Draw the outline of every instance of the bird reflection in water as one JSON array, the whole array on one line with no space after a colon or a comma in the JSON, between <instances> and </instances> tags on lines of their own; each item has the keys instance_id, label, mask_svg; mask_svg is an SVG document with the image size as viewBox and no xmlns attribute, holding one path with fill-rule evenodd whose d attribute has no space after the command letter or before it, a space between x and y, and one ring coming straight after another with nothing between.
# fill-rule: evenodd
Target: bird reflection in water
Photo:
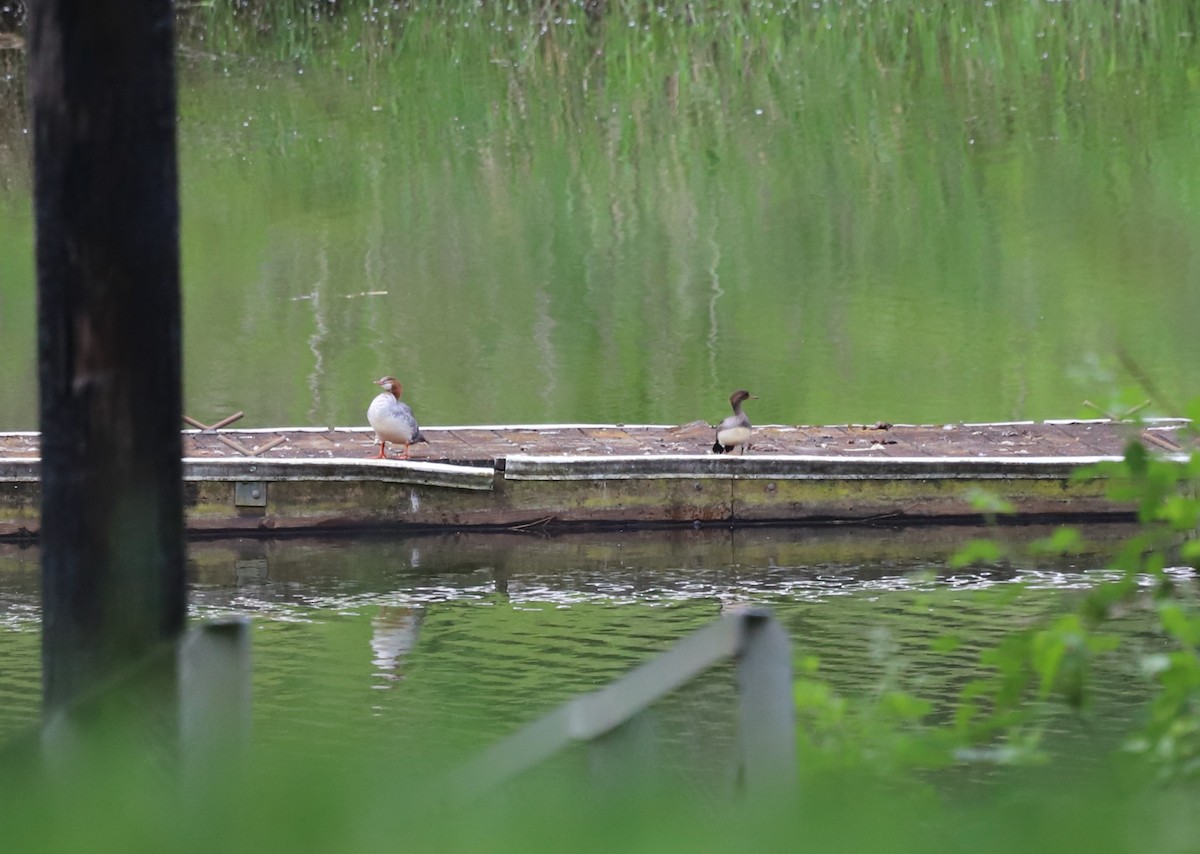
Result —
<instances>
[{"instance_id":1,"label":"bird reflection in water","mask_svg":"<svg viewBox=\"0 0 1200 854\"><path fill-rule=\"evenodd\" d=\"M372 630L371 645L373 653L373 661L377 674L388 682L396 682L403 678L403 662L416 645L426 610L418 606L399 605L389 606L380 606L379 612L372 620Z\"/></svg>"}]
</instances>

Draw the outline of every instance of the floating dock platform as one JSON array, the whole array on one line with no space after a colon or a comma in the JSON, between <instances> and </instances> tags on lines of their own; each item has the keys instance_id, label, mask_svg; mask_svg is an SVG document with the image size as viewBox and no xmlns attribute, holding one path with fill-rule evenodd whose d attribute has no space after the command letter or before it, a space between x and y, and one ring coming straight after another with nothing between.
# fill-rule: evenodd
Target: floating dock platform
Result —
<instances>
[{"instance_id":1,"label":"floating dock platform","mask_svg":"<svg viewBox=\"0 0 1200 854\"><path fill-rule=\"evenodd\" d=\"M1098 420L929 425L764 426L755 428L751 449L743 455L711 454L712 428L700 421L681 426L576 425L488 426L425 428L429 443L412 446L412 460L375 459L374 433L366 428L283 428L187 430L183 431L186 523L190 531L217 534L340 531L397 527L530 530L555 527L968 521L982 516L981 494L1011 505L1015 516L1027 520L1129 518L1132 508L1109 501L1103 480L1078 478L1078 471L1099 461L1119 459L1131 440L1163 453L1181 450L1183 419L1133 423ZM37 433L5 433L0 435L0 539L34 538L39 528L39 456Z\"/></svg>"}]
</instances>

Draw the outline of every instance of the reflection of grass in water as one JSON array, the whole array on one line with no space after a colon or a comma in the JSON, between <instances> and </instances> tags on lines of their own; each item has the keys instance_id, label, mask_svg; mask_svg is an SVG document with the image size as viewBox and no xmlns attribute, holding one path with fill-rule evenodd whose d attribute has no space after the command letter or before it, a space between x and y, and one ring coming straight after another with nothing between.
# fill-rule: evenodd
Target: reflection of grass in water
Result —
<instances>
[{"instance_id":1,"label":"reflection of grass in water","mask_svg":"<svg viewBox=\"0 0 1200 854\"><path fill-rule=\"evenodd\" d=\"M1081 380L1065 391L1060 367L1121 337L1151 352L1148 362L1167 364L1194 345L1186 311L1149 311L1129 282L1154 282L1167 303L1186 303L1199 174L1187 129L1198 121L1178 38L1164 38L1176 6L1139 6L1121 19L1027 4L971 12L949 4L904 19L891 4L756 18L708 11L693 25L671 18L629 29L615 10L602 23L555 25L535 39L528 16L503 17L496 3L472 10L381 11L403 35L387 49L320 21L309 29L332 43L276 73L264 88L185 73L183 134L188 330L238 329L288 295L388 290L389 298L323 302L322 411L304 391L291 403L266 388L313 358L300 347L259 353L263 423L360 420L361 379L389 358L426 377L418 403L437 423L519 420L681 421L698 416L734 376L697 371L705 341L713 341L717 364L759 365L773 383L771 421L806 423L876 417L907 419L1060 417L1096 387ZM314 333L308 302L285 318L279 340L306 343ZM958 335L989 358L929 357L935 328L953 354ZM381 307L395 302L421 327L396 342ZM195 333L189 364L208 366L224 341ZM531 340L547 355L528 370L486 375L489 366L528 365ZM926 403L897 389L944 389L945 400ZM798 388L786 364L825 381ZM187 378L189 390L213 385L206 368ZM214 254L222 227L242 236ZM247 270L261 271L260 287L246 287Z\"/></svg>"},{"instance_id":2,"label":"reflection of grass in water","mask_svg":"<svg viewBox=\"0 0 1200 854\"><path fill-rule=\"evenodd\" d=\"M1133 3L1117 16L1104 4L996 3L698 4L654 10L611 2L599 18L576 6L507 9L500 3L368 7L352 0L332 5L219 4L182 9L184 58L202 49L222 56L181 73L185 320L189 405L196 412L247 408L255 424L362 422L363 378L402 368L422 379L410 390L427 423L574 421L680 423L707 416L749 372L777 424L1063 417L1096 392L1097 382L1063 372L1122 340L1157 374L1174 364L1195 365L1193 235L1199 227L1194 42L1187 4ZM31 266L9 269L12 310L0 323L11 353L33 353ZM14 363L0 387L0 417L13 429L32 426L33 374ZM24 196L0 247L11 268L30 256ZM20 195L27 143L14 131L11 179ZM1186 367L1166 381L1173 396L1194 382ZM388 297L342 299L367 291L389 291Z\"/></svg>"},{"instance_id":3,"label":"reflection of grass in water","mask_svg":"<svg viewBox=\"0 0 1200 854\"><path fill-rule=\"evenodd\" d=\"M818 78L831 67L840 69L833 82L864 74L874 77L944 75L954 66L976 84L991 77L1044 76L1060 82L1107 74L1187 54L1197 16L1185 3L1153 2L1126 5L1023 2L966 5L944 0L897 0L871 3L737 2L650 4L641 2L579 3L377 3L366 0L344 0L338 3L218 2L184 8L181 17L182 40L212 50L301 59L374 60L411 50L462 60L485 43L491 58L538 70L567 71L572 63L609 81L654 80L654 64L668 59L678 72L725 66L749 72L757 67L790 66Z\"/></svg>"}]
</instances>

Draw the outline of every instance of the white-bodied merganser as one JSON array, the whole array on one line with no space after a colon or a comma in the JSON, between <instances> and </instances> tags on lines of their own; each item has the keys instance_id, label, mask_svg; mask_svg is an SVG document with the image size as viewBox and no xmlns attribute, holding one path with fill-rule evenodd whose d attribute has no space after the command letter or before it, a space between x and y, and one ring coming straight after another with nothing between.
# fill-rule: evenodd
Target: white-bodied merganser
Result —
<instances>
[{"instance_id":1,"label":"white-bodied merganser","mask_svg":"<svg viewBox=\"0 0 1200 854\"><path fill-rule=\"evenodd\" d=\"M428 443L421 431L411 408L400 400L402 389L401 385L394 377L386 376L374 382L385 390L372 401L367 413L368 422L375 431L380 444L379 458L386 458L385 450L386 442L398 443L404 446L403 459L409 459L409 445L416 443Z\"/></svg>"},{"instance_id":2,"label":"white-bodied merganser","mask_svg":"<svg viewBox=\"0 0 1200 854\"><path fill-rule=\"evenodd\" d=\"M731 394L730 400L733 410L733 415L727 417L716 427L716 441L713 447L713 453L728 453L740 446L743 455L752 432L751 424L748 418L742 411L742 403L746 400L758 397L740 389Z\"/></svg>"}]
</instances>

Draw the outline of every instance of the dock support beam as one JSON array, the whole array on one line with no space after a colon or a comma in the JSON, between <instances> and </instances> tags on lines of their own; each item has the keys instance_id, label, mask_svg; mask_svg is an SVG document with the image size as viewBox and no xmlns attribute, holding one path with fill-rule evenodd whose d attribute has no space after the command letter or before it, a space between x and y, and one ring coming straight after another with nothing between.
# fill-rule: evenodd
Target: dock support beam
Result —
<instances>
[{"instance_id":1,"label":"dock support beam","mask_svg":"<svg viewBox=\"0 0 1200 854\"><path fill-rule=\"evenodd\" d=\"M123 672L157 646L177 639L185 618L181 445L181 387L179 253L172 6L169 0L37 0L29 6L30 89L34 150L40 410L42 441L43 659L46 718ZM173 656L154 679L173 696L176 673Z\"/></svg>"}]
</instances>

